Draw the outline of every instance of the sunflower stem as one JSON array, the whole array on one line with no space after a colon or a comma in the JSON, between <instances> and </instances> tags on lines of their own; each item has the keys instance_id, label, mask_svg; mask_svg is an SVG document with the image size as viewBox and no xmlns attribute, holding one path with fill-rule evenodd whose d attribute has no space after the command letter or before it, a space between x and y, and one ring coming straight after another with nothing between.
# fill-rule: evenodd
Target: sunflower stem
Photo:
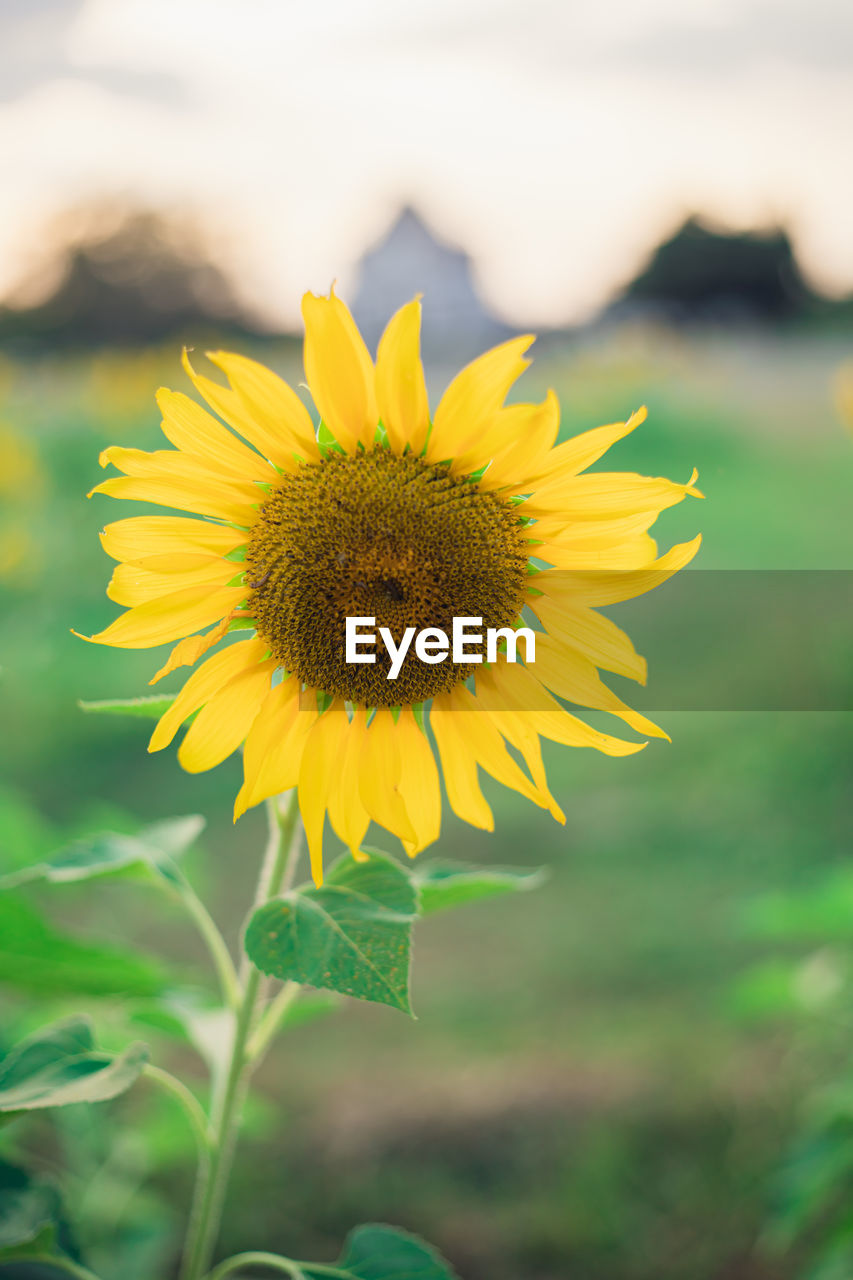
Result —
<instances>
[{"instance_id":1,"label":"sunflower stem","mask_svg":"<svg viewBox=\"0 0 853 1280\"><path fill-rule=\"evenodd\" d=\"M219 1231L220 1221L250 1075L261 1057L250 1058L247 1051L263 992L262 974L248 960L244 952L239 974L241 995L237 1005L231 1052L221 1087L215 1091L211 1117L212 1141L209 1155L201 1155L181 1272L181 1280L199 1280L209 1269ZM250 918L257 908L283 891L292 882L298 855L298 806L294 789L280 808L276 799L268 800L269 836Z\"/></svg>"}]
</instances>

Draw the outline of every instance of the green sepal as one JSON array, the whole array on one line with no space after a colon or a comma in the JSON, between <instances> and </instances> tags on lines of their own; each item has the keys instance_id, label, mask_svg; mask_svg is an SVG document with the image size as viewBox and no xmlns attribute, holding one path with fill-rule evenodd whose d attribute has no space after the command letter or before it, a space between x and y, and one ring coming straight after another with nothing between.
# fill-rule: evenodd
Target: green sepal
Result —
<instances>
[{"instance_id":1,"label":"green sepal","mask_svg":"<svg viewBox=\"0 0 853 1280\"><path fill-rule=\"evenodd\" d=\"M124 715L148 719L159 719L173 704L177 695L155 695L126 699L110 699L94 701L78 700L77 706L85 713L119 715Z\"/></svg>"},{"instance_id":2,"label":"green sepal","mask_svg":"<svg viewBox=\"0 0 853 1280\"><path fill-rule=\"evenodd\" d=\"M356 862L347 854L333 865L321 887L303 886L262 906L252 917L245 936L246 955L262 972L284 980L290 979L360 999L382 1003L411 1014L409 987L411 928L417 913L417 894L409 875L391 857L374 853L367 862Z\"/></svg>"},{"instance_id":3,"label":"green sepal","mask_svg":"<svg viewBox=\"0 0 853 1280\"><path fill-rule=\"evenodd\" d=\"M116 1055L96 1051L91 1023L85 1017L74 1017L39 1030L10 1051L0 1063L0 1112L13 1113L79 1103L109 1100L126 1091L139 1076L148 1058L147 1046L138 1041Z\"/></svg>"},{"instance_id":4,"label":"green sepal","mask_svg":"<svg viewBox=\"0 0 853 1280\"><path fill-rule=\"evenodd\" d=\"M545 869L519 869L496 867L484 867L440 861L417 864L411 876L419 895L420 915L427 915L439 910L509 893L539 888L547 879L548 874Z\"/></svg>"},{"instance_id":5,"label":"green sepal","mask_svg":"<svg viewBox=\"0 0 853 1280\"><path fill-rule=\"evenodd\" d=\"M344 449L338 442L332 431L325 422L321 420L317 432L317 441L320 452L323 457L328 456L331 452L346 453Z\"/></svg>"}]
</instances>

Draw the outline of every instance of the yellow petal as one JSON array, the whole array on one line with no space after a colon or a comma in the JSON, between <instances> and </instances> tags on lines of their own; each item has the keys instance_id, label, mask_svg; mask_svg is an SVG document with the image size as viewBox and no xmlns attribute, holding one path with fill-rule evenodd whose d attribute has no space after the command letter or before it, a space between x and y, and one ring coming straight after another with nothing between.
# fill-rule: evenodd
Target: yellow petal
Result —
<instances>
[{"instance_id":1,"label":"yellow petal","mask_svg":"<svg viewBox=\"0 0 853 1280\"><path fill-rule=\"evenodd\" d=\"M90 637L81 637L92 642L126 648L149 648L173 641L210 625L239 604L246 596L246 587L212 587L208 585L200 585L169 594L129 609L102 632Z\"/></svg>"},{"instance_id":2,"label":"yellow petal","mask_svg":"<svg viewBox=\"0 0 853 1280\"><path fill-rule=\"evenodd\" d=\"M540 807L548 807L547 803L508 753L501 736L489 716L483 714L475 699L461 683L455 687L447 697L447 705L477 762L493 777L503 785L515 790Z\"/></svg>"},{"instance_id":3,"label":"yellow petal","mask_svg":"<svg viewBox=\"0 0 853 1280\"><path fill-rule=\"evenodd\" d=\"M219 416L240 435L256 448L277 467L286 472L294 472L299 466L293 452L293 441L284 433L273 433L262 423L256 420L247 407L245 402L232 387L225 387L198 373L194 369L185 350L182 357L183 366L196 389Z\"/></svg>"},{"instance_id":4,"label":"yellow petal","mask_svg":"<svg viewBox=\"0 0 853 1280\"><path fill-rule=\"evenodd\" d=\"M209 359L223 371L254 422L264 429L264 437L278 453L284 448L289 456L294 452L309 460L316 460L320 457L314 424L305 406L295 391L281 378L265 366L242 355L220 351L206 353Z\"/></svg>"},{"instance_id":5,"label":"yellow petal","mask_svg":"<svg viewBox=\"0 0 853 1280\"><path fill-rule=\"evenodd\" d=\"M328 807L330 820L335 831L348 848L354 859L363 860L367 857L360 850L371 818L361 803L358 780L367 727L364 707L358 707L347 730L344 745L341 751L338 775L330 790Z\"/></svg>"},{"instance_id":6,"label":"yellow petal","mask_svg":"<svg viewBox=\"0 0 853 1280\"><path fill-rule=\"evenodd\" d=\"M483 489L507 488L516 493L526 492L529 488L529 479L537 460L543 458L551 448L558 432L560 412L559 403L553 390L549 390L545 400L539 404L510 405L498 411L491 421L482 444L482 453L493 459L479 483ZM464 469L461 462L458 468L455 460L451 470ZM475 464L477 458L472 454L470 461Z\"/></svg>"},{"instance_id":7,"label":"yellow petal","mask_svg":"<svg viewBox=\"0 0 853 1280\"><path fill-rule=\"evenodd\" d=\"M542 465L538 468L531 466L528 472L528 483L535 485L544 485L576 475L597 461L613 444L627 435L646 420L647 411L644 405L624 422L601 426L575 436L554 449L542 459Z\"/></svg>"},{"instance_id":8,"label":"yellow petal","mask_svg":"<svg viewBox=\"0 0 853 1280\"><path fill-rule=\"evenodd\" d=\"M653 722L631 708L604 684L592 663L551 635L537 636L534 670L537 678L560 697L579 705L609 712L618 716L638 732L657 737L668 739L668 735Z\"/></svg>"},{"instance_id":9,"label":"yellow petal","mask_svg":"<svg viewBox=\"0 0 853 1280\"><path fill-rule=\"evenodd\" d=\"M359 789L361 802L370 817L403 840L414 844L417 840L400 791L401 770L400 747L392 715L387 708L380 708L376 712L366 732L359 776Z\"/></svg>"},{"instance_id":10,"label":"yellow petal","mask_svg":"<svg viewBox=\"0 0 853 1280\"><path fill-rule=\"evenodd\" d=\"M421 301L417 298L404 306L392 317L378 345L376 365L376 392L378 412L387 433L391 448L401 455L408 445L415 454L420 454L426 441L429 425L428 397L420 354Z\"/></svg>"},{"instance_id":11,"label":"yellow petal","mask_svg":"<svg viewBox=\"0 0 853 1280\"><path fill-rule=\"evenodd\" d=\"M203 486L179 478L142 478L121 476L108 479L91 490L88 497L101 493L121 499L132 499L180 509L229 521L244 528L250 527L258 517L254 506L242 501L235 501L233 491L212 482L205 482ZM258 490L258 502L263 497ZM245 535L238 540L245 542Z\"/></svg>"},{"instance_id":12,"label":"yellow petal","mask_svg":"<svg viewBox=\"0 0 853 1280\"><path fill-rule=\"evenodd\" d=\"M303 741L316 716L316 705L312 714L299 712L299 683L294 677L286 677L266 695L247 735L244 750L244 783L235 803L234 821L248 808L271 795L277 794L295 785L298 777L301 752L289 736L300 721L304 728ZM280 784L279 779L291 779Z\"/></svg>"},{"instance_id":13,"label":"yellow petal","mask_svg":"<svg viewBox=\"0 0 853 1280\"><path fill-rule=\"evenodd\" d=\"M400 791L416 837L413 843L404 842L407 854L412 857L439 838L441 819L441 796L438 770L429 741L417 722L411 707L403 707L395 728L400 747L401 761Z\"/></svg>"},{"instance_id":14,"label":"yellow petal","mask_svg":"<svg viewBox=\"0 0 853 1280\"><path fill-rule=\"evenodd\" d=\"M520 514L533 516L557 512L564 514L567 520L599 519L630 515L642 511L659 511L681 502L687 496L704 497L694 486L698 474L695 470L687 484L680 484L661 477L650 477L632 473L593 473L546 482L533 493L520 510Z\"/></svg>"},{"instance_id":15,"label":"yellow petal","mask_svg":"<svg viewBox=\"0 0 853 1280\"><path fill-rule=\"evenodd\" d=\"M457 717L450 707L445 694L433 700L430 712L430 723L439 753L446 792L451 808L463 820L476 827L490 831L494 830L494 818L480 788L477 773L477 762L469 741Z\"/></svg>"},{"instance_id":16,"label":"yellow petal","mask_svg":"<svg viewBox=\"0 0 853 1280\"><path fill-rule=\"evenodd\" d=\"M211 483L223 492L228 492L234 501L250 504L261 501L264 494L254 482L235 475L228 469L176 450L149 451L112 446L102 450L99 459L101 466L111 464L127 475L143 478L182 479L202 488ZM276 473L270 467L267 478L272 479Z\"/></svg>"},{"instance_id":17,"label":"yellow petal","mask_svg":"<svg viewBox=\"0 0 853 1280\"><path fill-rule=\"evenodd\" d=\"M354 453L359 441L367 449L372 449L379 416L376 401L373 364L366 346L348 309L332 290L327 298L308 293L303 297L302 310L305 326L304 363L307 382L322 418L340 445L349 453Z\"/></svg>"},{"instance_id":18,"label":"yellow petal","mask_svg":"<svg viewBox=\"0 0 853 1280\"><path fill-rule=\"evenodd\" d=\"M343 742L348 729L348 720L343 701L337 699L312 725L306 739L298 780L298 800L308 846L312 876L316 885L321 885L323 880L323 827L330 793L338 770Z\"/></svg>"},{"instance_id":19,"label":"yellow petal","mask_svg":"<svg viewBox=\"0 0 853 1280\"><path fill-rule=\"evenodd\" d=\"M176 572L157 572L126 563L117 565L108 585L106 594L114 602L123 606L135 606L171 593L204 583L224 585L242 573L242 567L220 558L210 558L206 564L182 571L176 565Z\"/></svg>"},{"instance_id":20,"label":"yellow petal","mask_svg":"<svg viewBox=\"0 0 853 1280\"><path fill-rule=\"evenodd\" d=\"M514 664L499 658L498 663L479 669L475 679L477 699L486 710L498 713L508 710L515 712L534 730L542 736L568 746L596 749L609 756L619 757L634 754L644 748L645 743L632 743L598 731L564 709L543 687L537 678L519 663Z\"/></svg>"},{"instance_id":21,"label":"yellow petal","mask_svg":"<svg viewBox=\"0 0 853 1280\"><path fill-rule=\"evenodd\" d=\"M275 475L267 459L247 447L215 418L185 394L162 388L157 393L156 400L163 416L162 430L171 443L186 453L206 460L217 469L226 468L236 477L265 483L273 480Z\"/></svg>"},{"instance_id":22,"label":"yellow petal","mask_svg":"<svg viewBox=\"0 0 853 1280\"><path fill-rule=\"evenodd\" d=\"M182 639L176 644L167 661L148 682L150 686L180 667L186 665L192 666L205 653L223 638L233 616L233 612L228 614L209 632L203 635L195 635Z\"/></svg>"},{"instance_id":23,"label":"yellow petal","mask_svg":"<svg viewBox=\"0 0 853 1280\"><path fill-rule=\"evenodd\" d=\"M643 594L655 588L688 564L696 554L701 544L701 534L692 540L675 546L647 567L623 572L588 572L576 573L560 570L546 570L536 576L536 586L547 595L596 608L620 602Z\"/></svg>"},{"instance_id":24,"label":"yellow petal","mask_svg":"<svg viewBox=\"0 0 853 1280\"><path fill-rule=\"evenodd\" d=\"M488 714L496 729L520 752L530 772L534 785L543 797L553 817L561 823L565 824L565 815L551 793L547 783L547 776L543 760L539 736L535 729L523 715L515 712L497 711ZM482 700L476 698L481 711L486 710Z\"/></svg>"},{"instance_id":25,"label":"yellow petal","mask_svg":"<svg viewBox=\"0 0 853 1280\"><path fill-rule=\"evenodd\" d=\"M657 518L656 511L646 511L612 519L571 521L564 515L557 513L537 518L530 528L530 536L569 548L578 547L585 550L608 549L647 531Z\"/></svg>"},{"instance_id":26,"label":"yellow petal","mask_svg":"<svg viewBox=\"0 0 853 1280\"><path fill-rule=\"evenodd\" d=\"M208 522L181 517L139 516L109 523L100 535L101 543L106 553L116 560L133 561L149 555L171 555L175 553L196 552L226 555L245 542L245 533Z\"/></svg>"},{"instance_id":27,"label":"yellow petal","mask_svg":"<svg viewBox=\"0 0 853 1280\"><path fill-rule=\"evenodd\" d=\"M246 744L243 750L243 784L234 809L234 822L253 804L267 797L259 795L255 801L255 790L260 791L259 783L261 771L269 764L275 750L284 740L298 711L298 693L300 686L295 678L287 676L270 690L265 697L246 737ZM268 795L277 795L278 791L272 790Z\"/></svg>"},{"instance_id":28,"label":"yellow petal","mask_svg":"<svg viewBox=\"0 0 853 1280\"><path fill-rule=\"evenodd\" d=\"M238 642L216 653L191 674L172 705L159 720L149 743L148 752L158 751L169 745L183 722L234 677L242 671L253 667L265 657L266 643L253 638Z\"/></svg>"},{"instance_id":29,"label":"yellow petal","mask_svg":"<svg viewBox=\"0 0 853 1280\"><path fill-rule=\"evenodd\" d=\"M635 650L629 637L610 619L584 606L555 600L546 596L537 596L529 605L537 615L548 633L554 636L601 668L645 684L647 673L647 663Z\"/></svg>"},{"instance_id":30,"label":"yellow petal","mask_svg":"<svg viewBox=\"0 0 853 1280\"><path fill-rule=\"evenodd\" d=\"M437 407L427 447L427 459L432 462L447 460L465 451L479 436L485 423L500 409L511 386L531 362L522 357L534 340L531 334L508 341L492 349L469 364L451 382Z\"/></svg>"},{"instance_id":31,"label":"yellow petal","mask_svg":"<svg viewBox=\"0 0 853 1280\"><path fill-rule=\"evenodd\" d=\"M642 534L606 548L596 549L581 546L577 544L566 546L563 540L547 540L532 546L530 554L556 568L572 571L622 571L639 569L654 563L657 553L657 543L647 534ZM534 579L533 585L538 585Z\"/></svg>"},{"instance_id":32,"label":"yellow petal","mask_svg":"<svg viewBox=\"0 0 853 1280\"><path fill-rule=\"evenodd\" d=\"M178 761L187 772L196 773L215 767L235 751L245 738L267 692L277 664L275 660L270 659L237 674L206 702L189 728L178 751Z\"/></svg>"}]
</instances>

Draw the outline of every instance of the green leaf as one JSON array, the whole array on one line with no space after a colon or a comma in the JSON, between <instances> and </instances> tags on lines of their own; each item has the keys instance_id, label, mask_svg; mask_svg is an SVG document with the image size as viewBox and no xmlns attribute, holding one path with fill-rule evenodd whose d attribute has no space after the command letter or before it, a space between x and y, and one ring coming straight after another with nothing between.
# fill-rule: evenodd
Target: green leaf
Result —
<instances>
[{"instance_id":1,"label":"green leaf","mask_svg":"<svg viewBox=\"0 0 853 1280\"><path fill-rule=\"evenodd\" d=\"M0 1063L0 1112L5 1113L108 1100L126 1091L137 1079L148 1058L147 1046L136 1042L117 1055L95 1051L91 1025L86 1018L75 1017L40 1030L16 1046Z\"/></svg>"},{"instance_id":2,"label":"green leaf","mask_svg":"<svg viewBox=\"0 0 853 1280\"><path fill-rule=\"evenodd\" d=\"M17 893L0 895L0 981L22 990L57 996L68 994L153 996L164 990L167 984L166 972L157 960L116 946L85 943L57 932Z\"/></svg>"},{"instance_id":3,"label":"green leaf","mask_svg":"<svg viewBox=\"0 0 853 1280\"><path fill-rule=\"evenodd\" d=\"M367 862L357 863L348 854L332 867L322 887L302 887L261 907L252 917L244 940L250 960L264 973L367 1000L387 1004L410 1014L409 977L411 928L417 912L416 892L408 875L394 860L376 853Z\"/></svg>"},{"instance_id":4,"label":"green leaf","mask_svg":"<svg viewBox=\"0 0 853 1280\"><path fill-rule=\"evenodd\" d=\"M201 815L191 815L154 824L135 836L106 832L84 838L36 863L0 878L0 891L34 880L44 880L50 883L70 883L108 875L128 874L161 875L173 882L174 876L170 868L170 859L184 852L195 840L205 824Z\"/></svg>"},{"instance_id":5,"label":"green leaf","mask_svg":"<svg viewBox=\"0 0 853 1280\"><path fill-rule=\"evenodd\" d=\"M59 1210L59 1198L54 1188L44 1183L34 1182L24 1170L0 1160L0 1261L40 1253L49 1253L54 1249L56 1241L56 1220Z\"/></svg>"},{"instance_id":6,"label":"green leaf","mask_svg":"<svg viewBox=\"0 0 853 1280\"><path fill-rule=\"evenodd\" d=\"M540 887L548 877L545 869L485 868L469 865L437 861L419 865L411 877L419 892L420 914L426 915L438 910L511 892L524 891Z\"/></svg>"},{"instance_id":7,"label":"green leaf","mask_svg":"<svg viewBox=\"0 0 853 1280\"><path fill-rule=\"evenodd\" d=\"M346 1240L341 1258L334 1266L341 1280L457 1280L456 1274L449 1265L433 1248L417 1237L401 1230L378 1224L368 1224L355 1229ZM328 1280L329 1270L316 1269L310 1264L300 1262L299 1266L307 1280Z\"/></svg>"},{"instance_id":8,"label":"green leaf","mask_svg":"<svg viewBox=\"0 0 853 1280\"><path fill-rule=\"evenodd\" d=\"M122 715L148 719L159 719L173 703L177 695L154 695L125 699L111 699L92 701L79 700L77 705L83 712L95 714Z\"/></svg>"}]
</instances>

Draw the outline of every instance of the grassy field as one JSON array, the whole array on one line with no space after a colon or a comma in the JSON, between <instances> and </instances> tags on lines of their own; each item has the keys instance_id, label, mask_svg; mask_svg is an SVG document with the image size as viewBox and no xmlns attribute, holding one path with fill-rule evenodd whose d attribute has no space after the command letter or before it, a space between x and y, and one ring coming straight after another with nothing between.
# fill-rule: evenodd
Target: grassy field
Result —
<instances>
[{"instance_id":1,"label":"grassy field","mask_svg":"<svg viewBox=\"0 0 853 1280\"><path fill-rule=\"evenodd\" d=\"M764 1247L769 1188L807 1089L837 1072L843 1055L837 1028L787 1012L756 1022L738 989L755 966L774 961L780 945L757 941L743 924L750 903L770 889L804 890L847 857L851 846L849 791L850 713L843 711L750 711L728 705L716 711L676 710L663 717L673 739L622 761L557 748L546 752L555 795L569 816L564 829L511 793L486 786L498 826L490 836L446 818L441 857L550 868L547 887L424 923L417 942L414 1024L385 1009L356 1006L295 1031L265 1069L238 1170L222 1247L285 1248L297 1256L331 1256L352 1223L378 1217L418 1230L441 1246L466 1280L763 1280L794 1275L793 1263ZM152 654L95 649L70 636L69 627L89 634L115 614L103 593L109 566L96 541L101 524L132 512L107 499L82 497L100 477L96 454L109 442L155 447L157 419L150 394L159 381L185 386L172 353L147 353L133 359L4 367L0 378L4 575L0 841L7 864L23 864L75 832L185 812L208 813L211 826L191 866L229 928L237 929L253 878L262 825L254 812L233 829L228 815L240 765L233 760L211 775L183 776L170 753L147 756L144 725L82 716L75 699L139 694L156 665ZM696 464L707 501L684 503L659 522L661 545L703 531L702 570L853 569L853 525L849 518L853 441L833 411L832 379L846 346L835 338L691 339L639 330L546 349L526 379L525 398L554 385L564 406L564 435L650 405L649 423L614 449L605 466L687 477ZM31 893L48 915L100 940L132 934L149 953L168 952L191 974L201 959L177 918L161 918L154 902L114 885L99 895ZM104 1273L133 1280L167 1244L185 1186L176 1158L180 1142L168 1109L151 1113L158 1172L151 1191L89 1211L95 1251L114 1216L138 1223L133 1265ZM117 1137L122 1110L146 1105L131 1096L91 1140L91 1160L120 1186L144 1184L152 1157ZM662 658L689 671L692 658L649 629L650 697ZM739 618L720 616L713 639L736 665ZM9 993L6 1022L28 1022L27 1004ZM298 380L293 352L277 363ZM618 617L631 630L631 604Z\"/></svg>"}]
</instances>

